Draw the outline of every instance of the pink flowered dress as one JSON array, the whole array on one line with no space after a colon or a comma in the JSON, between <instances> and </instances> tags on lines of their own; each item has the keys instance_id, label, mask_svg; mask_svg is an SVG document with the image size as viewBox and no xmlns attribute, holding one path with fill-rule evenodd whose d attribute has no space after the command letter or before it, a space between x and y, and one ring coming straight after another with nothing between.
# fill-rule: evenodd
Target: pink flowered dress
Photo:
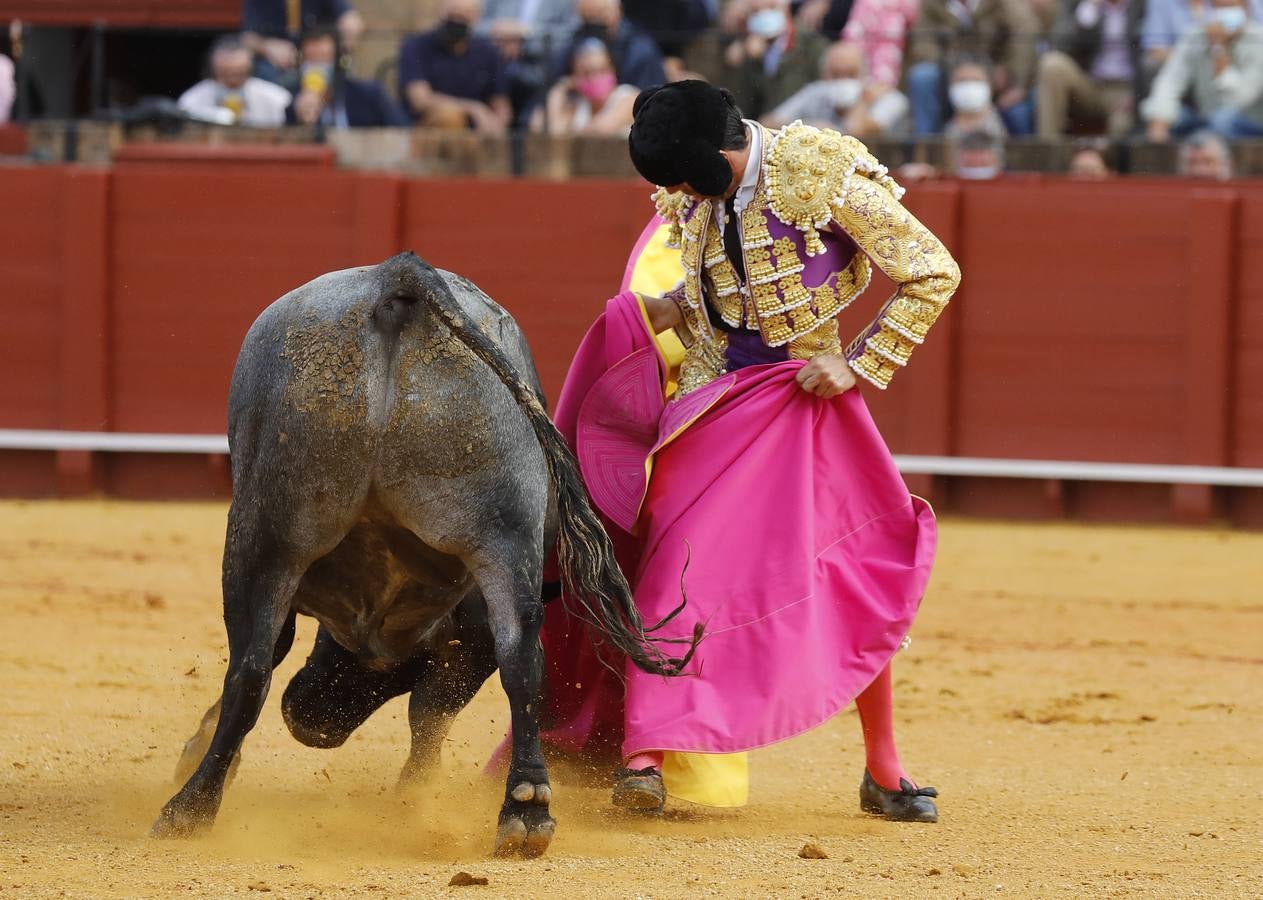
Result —
<instances>
[{"instance_id":1,"label":"pink flowered dress","mask_svg":"<svg viewBox=\"0 0 1263 900\"><path fill-rule=\"evenodd\" d=\"M916 20L919 10L918 0L856 0L842 34L842 40L858 44L862 49L869 71L870 80L893 88L897 87L901 79L903 54L906 35Z\"/></svg>"}]
</instances>

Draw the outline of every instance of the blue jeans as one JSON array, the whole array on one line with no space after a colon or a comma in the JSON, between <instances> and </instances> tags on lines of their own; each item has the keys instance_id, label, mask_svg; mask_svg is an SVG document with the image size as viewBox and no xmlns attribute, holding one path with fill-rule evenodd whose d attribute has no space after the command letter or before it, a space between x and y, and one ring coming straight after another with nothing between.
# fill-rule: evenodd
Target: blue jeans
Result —
<instances>
[{"instance_id":1,"label":"blue jeans","mask_svg":"<svg viewBox=\"0 0 1263 900\"><path fill-rule=\"evenodd\" d=\"M913 132L917 136L933 135L941 132L944 121L944 77L942 68L936 63L924 62L913 65L909 70L906 77L907 93L910 102Z\"/></svg>"},{"instance_id":2,"label":"blue jeans","mask_svg":"<svg viewBox=\"0 0 1263 900\"><path fill-rule=\"evenodd\" d=\"M1033 99L1028 92L1027 98L1020 102L1006 109L997 108L1004 124L1010 135L1025 136L1033 134L1035 129L1035 105Z\"/></svg>"},{"instance_id":3,"label":"blue jeans","mask_svg":"<svg viewBox=\"0 0 1263 900\"><path fill-rule=\"evenodd\" d=\"M1263 137L1263 124L1258 123L1231 109L1220 109L1205 118L1190 107L1186 106L1181 108L1179 115L1171 127L1171 133L1178 137L1185 137L1200 129L1207 128L1228 140L1258 137Z\"/></svg>"}]
</instances>

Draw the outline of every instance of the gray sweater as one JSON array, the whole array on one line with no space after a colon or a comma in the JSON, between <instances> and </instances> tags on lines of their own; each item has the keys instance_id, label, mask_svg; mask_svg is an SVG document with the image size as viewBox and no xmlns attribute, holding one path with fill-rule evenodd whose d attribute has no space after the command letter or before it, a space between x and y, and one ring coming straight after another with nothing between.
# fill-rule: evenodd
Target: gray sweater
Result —
<instances>
[{"instance_id":1,"label":"gray sweater","mask_svg":"<svg viewBox=\"0 0 1263 900\"><path fill-rule=\"evenodd\" d=\"M1175 122L1179 114L1182 98L1190 89L1196 110L1203 118L1227 107L1263 125L1263 26L1251 21L1229 45L1230 64L1217 78L1214 59L1204 28L1198 27L1181 39L1155 79L1150 95L1141 105L1141 113L1147 121Z\"/></svg>"}]
</instances>

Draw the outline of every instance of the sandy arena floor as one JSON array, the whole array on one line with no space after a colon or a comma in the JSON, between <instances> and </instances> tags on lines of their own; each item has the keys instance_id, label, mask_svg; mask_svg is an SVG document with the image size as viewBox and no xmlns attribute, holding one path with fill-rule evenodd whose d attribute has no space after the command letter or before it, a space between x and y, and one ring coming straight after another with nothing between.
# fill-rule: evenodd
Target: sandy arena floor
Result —
<instances>
[{"instance_id":1,"label":"sandy arena floor","mask_svg":"<svg viewBox=\"0 0 1263 900\"><path fill-rule=\"evenodd\" d=\"M499 785L486 783L477 767L502 732L507 706L494 680L459 720L449 740L443 781L430 795L403 801L391 789L405 752L405 701L397 699L338 751L305 749L289 737L279 717L279 690L306 655L314 628L308 619L278 677L212 836L194 843L152 842L146 829L168 795L179 748L219 689L226 655L217 579L226 507L218 505L91 503L0 503L0 896L405 896L943 896L1263 896L1263 535L1221 532L943 522L941 561L912 644L896 664L903 753L913 772L941 790L938 826L894 825L860 815L855 795L864 760L853 710L804 737L755 754L752 804L734 813L679 808L663 822L631 822L607 815L605 792L557 785L558 835L549 856L530 864L488 858ZM461 870L489 879L489 887L447 887ZM797 850L809 839L822 845L829 859L800 859Z\"/></svg>"}]
</instances>

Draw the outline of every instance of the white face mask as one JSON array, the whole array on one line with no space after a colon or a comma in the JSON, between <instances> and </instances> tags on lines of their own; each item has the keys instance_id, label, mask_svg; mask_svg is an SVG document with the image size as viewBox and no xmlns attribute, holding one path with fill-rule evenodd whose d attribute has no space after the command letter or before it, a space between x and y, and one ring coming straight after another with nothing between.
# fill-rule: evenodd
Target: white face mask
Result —
<instances>
[{"instance_id":1,"label":"white face mask","mask_svg":"<svg viewBox=\"0 0 1263 900\"><path fill-rule=\"evenodd\" d=\"M1218 7L1210 10L1210 21L1217 23L1227 32L1235 34L1244 28L1247 22L1247 14L1244 8L1237 6L1232 7Z\"/></svg>"},{"instance_id":2,"label":"white face mask","mask_svg":"<svg viewBox=\"0 0 1263 900\"><path fill-rule=\"evenodd\" d=\"M850 109L858 103L863 93L863 85L859 79L852 78L831 79L825 82L828 87L828 96L835 107L841 109Z\"/></svg>"},{"instance_id":3,"label":"white face mask","mask_svg":"<svg viewBox=\"0 0 1263 900\"><path fill-rule=\"evenodd\" d=\"M991 91L987 82L979 80L966 80L952 83L949 88L949 99L954 109L960 112L971 113L984 110L991 103Z\"/></svg>"},{"instance_id":4,"label":"white face mask","mask_svg":"<svg viewBox=\"0 0 1263 900\"><path fill-rule=\"evenodd\" d=\"M751 15L747 20L747 28L751 34L770 40L780 36L786 29L788 24L787 15L783 9L763 9Z\"/></svg>"}]
</instances>

